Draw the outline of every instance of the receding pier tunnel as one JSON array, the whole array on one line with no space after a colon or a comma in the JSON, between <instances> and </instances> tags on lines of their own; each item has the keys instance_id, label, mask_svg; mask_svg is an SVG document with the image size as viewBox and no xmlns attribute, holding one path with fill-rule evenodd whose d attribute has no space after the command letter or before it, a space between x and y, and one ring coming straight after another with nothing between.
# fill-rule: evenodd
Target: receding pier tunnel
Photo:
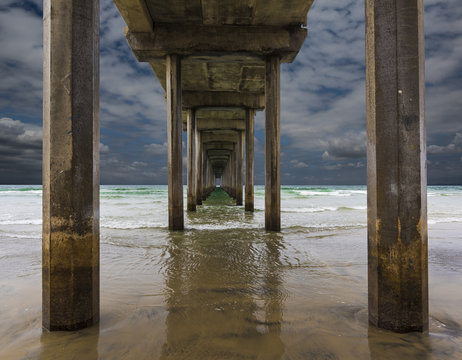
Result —
<instances>
[{"instance_id":1,"label":"receding pier tunnel","mask_svg":"<svg viewBox=\"0 0 462 360\"><path fill-rule=\"evenodd\" d=\"M124 34L138 61L148 62L165 91L167 110L168 166L168 224L170 231L184 230L182 131L187 130L187 211L194 211L214 189L218 177L222 188L249 212L254 210L253 178L254 126L255 111L265 110L265 230L280 231L280 126L280 63L292 63L307 37L306 19L312 0L249 0L245 1L187 0L114 0L127 25ZM368 213L369 321L376 326L400 332L425 331L428 327L427 245L423 33L423 2L419 0L366 1ZM43 180L43 326L50 330L72 330L92 325L99 319L99 1L93 0L66 3L56 0L47 0L44 10L44 133Z\"/></svg>"}]
</instances>

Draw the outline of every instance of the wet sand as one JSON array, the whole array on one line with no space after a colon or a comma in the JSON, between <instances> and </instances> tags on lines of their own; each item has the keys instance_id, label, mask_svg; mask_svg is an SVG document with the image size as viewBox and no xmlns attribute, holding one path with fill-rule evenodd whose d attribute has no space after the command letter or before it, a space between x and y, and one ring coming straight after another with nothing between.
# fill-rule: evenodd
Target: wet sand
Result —
<instances>
[{"instance_id":1,"label":"wet sand","mask_svg":"<svg viewBox=\"0 0 462 360\"><path fill-rule=\"evenodd\" d=\"M101 255L101 320L99 325L82 331L48 333L41 330L41 248L38 239L2 239L0 246L0 359L300 359L462 359L462 223L430 225L429 234L430 308L430 330L428 334L395 334L369 326L367 318L367 273L366 230L362 228L346 230L338 234L324 232L308 233L302 229L292 228L277 234L254 229L194 230L171 234L163 229L153 229L151 238L137 238L136 233L125 229L102 234ZM205 207L192 216L207 219Z\"/></svg>"}]
</instances>

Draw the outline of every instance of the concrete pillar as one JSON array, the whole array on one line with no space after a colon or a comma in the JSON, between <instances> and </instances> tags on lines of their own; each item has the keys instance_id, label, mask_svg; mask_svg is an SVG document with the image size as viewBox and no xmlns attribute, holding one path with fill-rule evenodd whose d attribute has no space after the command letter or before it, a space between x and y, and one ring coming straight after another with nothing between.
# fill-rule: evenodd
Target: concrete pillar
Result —
<instances>
[{"instance_id":1,"label":"concrete pillar","mask_svg":"<svg viewBox=\"0 0 462 360\"><path fill-rule=\"evenodd\" d=\"M265 230L280 231L280 61L279 57L275 55L267 56L266 63L266 82L265 93L266 97L265 120Z\"/></svg>"},{"instance_id":2,"label":"concrete pillar","mask_svg":"<svg viewBox=\"0 0 462 360\"><path fill-rule=\"evenodd\" d=\"M55 0L44 0L43 114L43 209L42 264L42 326L48 330L76 330L96 324L99 319L99 0L87 0L67 2Z\"/></svg>"},{"instance_id":3,"label":"concrete pillar","mask_svg":"<svg viewBox=\"0 0 462 360\"><path fill-rule=\"evenodd\" d=\"M202 157L201 164L202 162L201 172L202 170L201 179L201 191L202 201L205 201L207 197L206 190L206 186L207 166L207 161L206 152L203 148L202 151Z\"/></svg>"},{"instance_id":4,"label":"concrete pillar","mask_svg":"<svg viewBox=\"0 0 462 360\"><path fill-rule=\"evenodd\" d=\"M368 275L369 321L378 327L398 332L423 331L428 330L428 291L426 177L426 154L424 96L424 59L423 0L388 0L380 1L366 0L367 94L368 220Z\"/></svg>"},{"instance_id":5,"label":"concrete pillar","mask_svg":"<svg viewBox=\"0 0 462 360\"><path fill-rule=\"evenodd\" d=\"M243 132L238 130L238 141L236 145L236 151L237 149L236 156L236 205L242 206L243 200Z\"/></svg>"},{"instance_id":6,"label":"concrete pillar","mask_svg":"<svg viewBox=\"0 0 462 360\"><path fill-rule=\"evenodd\" d=\"M248 109L246 111L245 148L245 162L246 166L245 175L245 211L254 212L254 110Z\"/></svg>"},{"instance_id":7,"label":"concrete pillar","mask_svg":"<svg viewBox=\"0 0 462 360\"><path fill-rule=\"evenodd\" d=\"M198 205L202 205L202 179L201 181L202 173L202 153L203 149L201 139L201 133L197 128L197 122L196 124L196 183L195 181L196 187L196 204Z\"/></svg>"},{"instance_id":8,"label":"concrete pillar","mask_svg":"<svg viewBox=\"0 0 462 360\"><path fill-rule=\"evenodd\" d=\"M187 211L196 211L196 144L196 124L195 109L188 109L187 118Z\"/></svg>"},{"instance_id":9,"label":"concrete pillar","mask_svg":"<svg viewBox=\"0 0 462 360\"><path fill-rule=\"evenodd\" d=\"M234 144L234 149L231 155L230 170L230 181L231 197L236 200L236 160L237 144Z\"/></svg>"},{"instance_id":10,"label":"concrete pillar","mask_svg":"<svg viewBox=\"0 0 462 360\"><path fill-rule=\"evenodd\" d=\"M168 161L168 200L169 230L184 230L183 190L182 163L182 113L181 90L181 58L177 55L167 55L166 60L167 118Z\"/></svg>"}]
</instances>

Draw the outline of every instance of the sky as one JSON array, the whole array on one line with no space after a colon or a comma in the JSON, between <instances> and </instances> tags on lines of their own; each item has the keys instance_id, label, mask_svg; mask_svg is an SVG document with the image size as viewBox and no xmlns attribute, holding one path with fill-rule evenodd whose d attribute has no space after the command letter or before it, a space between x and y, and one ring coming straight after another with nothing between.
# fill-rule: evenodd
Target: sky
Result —
<instances>
[{"instance_id":1,"label":"sky","mask_svg":"<svg viewBox=\"0 0 462 360\"><path fill-rule=\"evenodd\" d=\"M281 65L281 184L333 185L366 184L365 57L364 0L315 0L308 16L308 36L294 63ZM166 123L166 104L163 96L164 92L147 63L138 63L127 44L123 34L124 22L111 0L101 0L101 116L101 184L167 184ZM42 0L19 1L0 0L0 184L41 184L42 110ZM462 184L462 2L458 0L425 0L426 94L427 145L428 157L428 184ZM264 184L264 112L257 112L255 127L255 184ZM184 167L187 153L184 148Z\"/></svg>"}]
</instances>

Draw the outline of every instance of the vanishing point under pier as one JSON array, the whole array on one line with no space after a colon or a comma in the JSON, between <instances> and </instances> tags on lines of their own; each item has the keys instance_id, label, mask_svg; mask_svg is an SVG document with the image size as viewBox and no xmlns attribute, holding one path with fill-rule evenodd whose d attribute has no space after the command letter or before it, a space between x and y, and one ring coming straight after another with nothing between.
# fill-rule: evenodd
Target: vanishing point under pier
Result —
<instances>
[{"instance_id":1,"label":"vanishing point under pier","mask_svg":"<svg viewBox=\"0 0 462 360\"><path fill-rule=\"evenodd\" d=\"M246 211L254 211L254 118L256 111L265 111L265 231L281 230L280 199L280 130L284 123L280 116L280 66L296 59L308 33L306 19L313 0L114 0L126 24L125 37L139 62L148 62L165 92L167 111L168 165L168 226L171 231L183 231L185 211L195 211L220 180L220 186ZM378 327L398 332L423 331L428 330L428 286L426 154L424 92L423 0L366 0L367 195L368 241L368 296L369 322ZM99 320L100 309L99 124L99 0L60 1L44 0L43 162L43 238L42 253L43 327L48 330L75 330L95 325ZM187 204L183 203L182 131L187 131Z\"/></svg>"}]
</instances>

